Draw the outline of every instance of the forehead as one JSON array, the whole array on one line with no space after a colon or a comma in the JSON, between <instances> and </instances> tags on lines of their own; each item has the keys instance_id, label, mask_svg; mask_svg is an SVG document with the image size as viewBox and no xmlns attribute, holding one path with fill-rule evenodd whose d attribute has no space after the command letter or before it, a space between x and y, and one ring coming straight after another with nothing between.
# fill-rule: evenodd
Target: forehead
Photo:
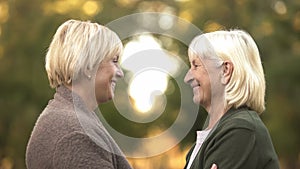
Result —
<instances>
[{"instance_id":1,"label":"forehead","mask_svg":"<svg viewBox=\"0 0 300 169\"><path fill-rule=\"evenodd\" d=\"M195 62L200 63L198 62L202 63L202 61L201 57L195 54L190 55L189 53L189 57L188 55L189 59L189 61L190 63Z\"/></svg>"},{"instance_id":2,"label":"forehead","mask_svg":"<svg viewBox=\"0 0 300 169\"><path fill-rule=\"evenodd\" d=\"M103 60L109 60L117 58L120 58L122 53L122 49L121 48L117 48L109 52L109 54L107 54Z\"/></svg>"}]
</instances>

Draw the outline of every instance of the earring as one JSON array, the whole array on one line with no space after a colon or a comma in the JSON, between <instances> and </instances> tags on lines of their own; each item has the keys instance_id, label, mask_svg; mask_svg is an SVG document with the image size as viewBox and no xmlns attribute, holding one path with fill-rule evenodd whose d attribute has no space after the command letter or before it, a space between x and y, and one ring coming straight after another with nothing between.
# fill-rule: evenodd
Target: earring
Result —
<instances>
[{"instance_id":1,"label":"earring","mask_svg":"<svg viewBox=\"0 0 300 169\"><path fill-rule=\"evenodd\" d=\"M87 79L91 79L91 75L86 76L89 78Z\"/></svg>"}]
</instances>

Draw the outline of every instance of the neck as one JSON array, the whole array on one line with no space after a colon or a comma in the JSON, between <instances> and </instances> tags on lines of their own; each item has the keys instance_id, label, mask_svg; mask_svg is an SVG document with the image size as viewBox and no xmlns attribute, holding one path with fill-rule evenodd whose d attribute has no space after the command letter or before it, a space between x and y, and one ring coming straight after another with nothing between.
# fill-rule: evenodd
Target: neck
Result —
<instances>
[{"instance_id":1,"label":"neck","mask_svg":"<svg viewBox=\"0 0 300 169\"><path fill-rule=\"evenodd\" d=\"M215 125L222 117L230 108L231 107L226 106L224 102L224 99L222 97L218 97L221 99L216 99L215 102L212 102L211 106L210 106L206 109L210 117L209 121L209 125L208 125L207 129L210 129L214 127Z\"/></svg>"},{"instance_id":2,"label":"neck","mask_svg":"<svg viewBox=\"0 0 300 169\"><path fill-rule=\"evenodd\" d=\"M73 84L65 86L68 88L73 92L80 96L80 97L83 101L85 105L89 111L94 111L97 106L97 104L95 98L90 96L94 96L94 92L90 89L94 89L91 87L85 87L81 85L78 83Z\"/></svg>"}]
</instances>

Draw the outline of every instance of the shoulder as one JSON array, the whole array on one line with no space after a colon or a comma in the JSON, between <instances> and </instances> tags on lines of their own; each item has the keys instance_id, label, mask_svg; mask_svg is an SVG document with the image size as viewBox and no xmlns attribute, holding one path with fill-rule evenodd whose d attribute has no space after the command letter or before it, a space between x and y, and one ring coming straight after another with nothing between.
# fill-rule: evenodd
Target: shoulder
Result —
<instances>
[{"instance_id":1,"label":"shoulder","mask_svg":"<svg viewBox=\"0 0 300 169\"><path fill-rule=\"evenodd\" d=\"M83 132L77 131L75 131L65 135L62 137L57 141L55 151L64 151L65 147L67 149L71 148L69 149L73 150L71 149L77 150L75 149L79 150L84 147L88 147L93 146L91 147L95 146L93 141L90 138L90 137Z\"/></svg>"},{"instance_id":2,"label":"shoulder","mask_svg":"<svg viewBox=\"0 0 300 169\"><path fill-rule=\"evenodd\" d=\"M40 115L37 120L35 126L35 130L36 132L40 130L42 130L39 132L46 132L52 136L56 135L60 135L60 133L65 134L65 133L69 133L75 130L81 130L80 124L78 120L77 116L74 110L72 109L60 109L57 107L47 106Z\"/></svg>"},{"instance_id":3,"label":"shoulder","mask_svg":"<svg viewBox=\"0 0 300 169\"><path fill-rule=\"evenodd\" d=\"M257 113L254 111L246 109L242 109L244 110L238 110L234 112L226 112L229 114L225 114L223 118L221 119L219 123L219 127L229 130L230 129L243 129L247 130L254 131L257 129L257 125L260 123L262 123Z\"/></svg>"}]
</instances>

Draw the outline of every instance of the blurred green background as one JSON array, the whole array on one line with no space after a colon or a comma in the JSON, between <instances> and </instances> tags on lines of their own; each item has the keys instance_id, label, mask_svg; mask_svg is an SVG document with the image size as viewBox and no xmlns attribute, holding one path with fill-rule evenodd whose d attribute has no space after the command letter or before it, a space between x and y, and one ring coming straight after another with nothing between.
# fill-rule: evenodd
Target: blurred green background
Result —
<instances>
[{"instance_id":1,"label":"blurred green background","mask_svg":"<svg viewBox=\"0 0 300 169\"><path fill-rule=\"evenodd\" d=\"M26 145L35 122L41 112L55 91L49 87L44 65L44 58L49 44L58 26L66 20L71 18L98 22L104 25L123 16L139 12L162 12L172 14L184 19L206 32L222 29L240 28L249 32L257 43L260 50L267 81L266 112L261 116L269 130L276 150L280 160L281 169L300 169L300 163L300 47L300 0L263 0L259 1L251 0L164 0L158 1L126 0L101 0L97 1L87 0L0 0L0 169L26 169L24 160ZM157 168L168 169L183 168L186 152L195 138L194 130L202 126L203 120L207 114L200 108L198 119L201 123L195 124L190 133L177 146L163 154L143 159L129 159L134 168ZM173 51L184 59L187 55L186 51L187 47L174 40L168 47L168 51ZM166 110L175 111L179 108L176 99L180 94L176 89L168 96L170 100ZM169 117L165 115L159 118L159 123L173 124ZM127 126L124 130L139 132L139 126ZM104 109L113 110L113 102L105 104ZM153 130L154 134L160 130L159 124L155 129L147 127L143 130ZM117 118L117 113L112 113L106 118L111 119ZM155 37L159 41L164 42L163 37ZM143 137L142 133L137 133L136 136ZM131 39L124 41L125 45ZM111 120L111 124L117 121Z\"/></svg>"}]
</instances>

